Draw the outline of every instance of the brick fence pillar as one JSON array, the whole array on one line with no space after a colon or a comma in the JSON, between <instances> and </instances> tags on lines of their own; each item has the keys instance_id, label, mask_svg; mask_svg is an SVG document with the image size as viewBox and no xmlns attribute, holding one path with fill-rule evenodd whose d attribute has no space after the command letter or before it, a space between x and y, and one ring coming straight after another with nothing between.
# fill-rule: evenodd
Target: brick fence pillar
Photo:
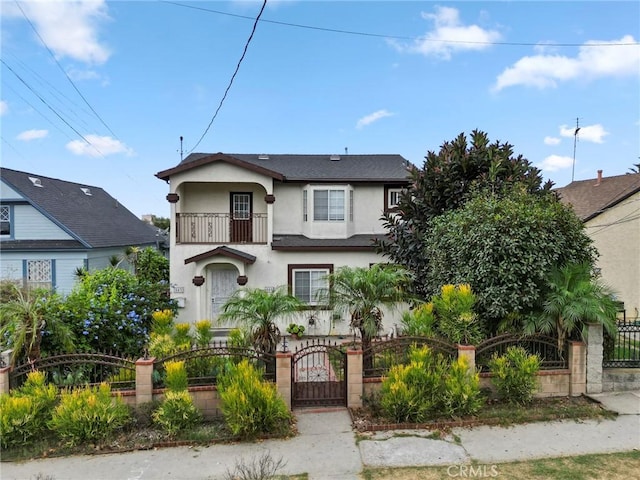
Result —
<instances>
[{"instance_id":1,"label":"brick fence pillar","mask_svg":"<svg viewBox=\"0 0 640 480\"><path fill-rule=\"evenodd\" d=\"M153 366L155 358L146 359L142 358L136 361L136 405L139 405L153 401Z\"/></svg>"},{"instance_id":2,"label":"brick fence pillar","mask_svg":"<svg viewBox=\"0 0 640 480\"><path fill-rule=\"evenodd\" d=\"M0 394L8 394L10 390L10 374L12 370L11 365L6 367L0 367Z\"/></svg>"},{"instance_id":3,"label":"brick fence pillar","mask_svg":"<svg viewBox=\"0 0 640 480\"><path fill-rule=\"evenodd\" d=\"M347 407L352 408L358 408L362 407L363 387L363 351L360 349L347 349Z\"/></svg>"},{"instance_id":4,"label":"brick fence pillar","mask_svg":"<svg viewBox=\"0 0 640 480\"><path fill-rule=\"evenodd\" d=\"M292 354L291 352L276 352L276 382L277 390L289 409L291 411L292 385L291 370Z\"/></svg>"},{"instance_id":5,"label":"brick fence pillar","mask_svg":"<svg viewBox=\"0 0 640 480\"><path fill-rule=\"evenodd\" d=\"M476 372L475 354L476 350L475 346L471 345L462 345L458 344L457 347L458 353L458 357L465 357L468 359L469 367L469 372L474 375Z\"/></svg>"},{"instance_id":6,"label":"brick fence pillar","mask_svg":"<svg viewBox=\"0 0 640 480\"><path fill-rule=\"evenodd\" d=\"M586 393L586 384L587 378L586 374L587 370L587 348L585 342L575 341L569 341L568 364L570 371L570 385L569 390L570 396L579 396Z\"/></svg>"},{"instance_id":7,"label":"brick fence pillar","mask_svg":"<svg viewBox=\"0 0 640 480\"><path fill-rule=\"evenodd\" d=\"M588 324L587 348L586 385L586 393L593 394L598 393L602 393L603 363L603 327L599 324Z\"/></svg>"}]
</instances>

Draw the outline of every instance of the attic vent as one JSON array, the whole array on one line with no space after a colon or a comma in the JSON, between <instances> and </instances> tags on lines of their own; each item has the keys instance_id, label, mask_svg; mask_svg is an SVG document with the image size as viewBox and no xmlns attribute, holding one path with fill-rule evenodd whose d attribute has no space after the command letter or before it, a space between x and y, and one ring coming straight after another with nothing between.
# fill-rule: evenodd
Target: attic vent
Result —
<instances>
[{"instance_id":1,"label":"attic vent","mask_svg":"<svg viewBox=\"0 0 640 480\"><path fill-rule=\"evenodd\" d=\"M340 155L334 154L333 153L330 157L330 160L333 161L339 161L340 159Z\"/></svg>"},{"instance_id":2,"label":"attic vent","mask_svg":"<svg viewBox=\"0 0 640 480\"><path fill-rule=\"evenodd\" d=\"M81 190L84 194L88 196L92 196L92 194L89 188L81 188Z\"/></svg>"},{"instance_id":3,"label":"attic vent","mask_svg":"<svg viewBox=\"0 0 640 480\"><path fill-rule=\"evenodd\" d=\"M33 186L42 188L43 186L40 179L38 178L32 177L28 177L31 182L32 182Z\"/></svg>"},{"instance_id":4,"label":"attic vent","mask_svg":"<svg viewBox=\"0 0 640 480\"><path fill-rule=\"evenodd\" d=\"M258 157L259 160L269 160L269 155L267 154L260 154Z\"/></svg>"}]
</instances>

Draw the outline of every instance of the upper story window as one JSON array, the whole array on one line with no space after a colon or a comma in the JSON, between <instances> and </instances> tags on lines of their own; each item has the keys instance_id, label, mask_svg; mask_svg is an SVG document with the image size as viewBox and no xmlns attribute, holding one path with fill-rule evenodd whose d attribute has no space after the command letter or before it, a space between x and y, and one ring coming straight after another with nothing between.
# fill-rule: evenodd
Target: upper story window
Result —
<instances>
[{"instance_id":1,"label":"upper story window","mask_svg":"<svg viewBox=\"0 0 640 480\"><path fill-rule=\"evenodd\" d=\"M11 217L11 211L9 206L0 206L0 236L10 236L12 232Z\"/></svg>"},{"instance_id":2,"label":"upper story window","mask_svg":"<svg viewBox=\"0 0 640 480\"><path fill-rule=\"evenodd\" d=\"M343 190L325 189L327 190L314 190L314 202L313 215L314 221L344 221L345 217L345 191Z\"/></svg>"},{"instance_id":3,"label":"upper story window","mask_svg":"<svg viewBox=\"0 0 640 480\"><path fill-rule=\"evenodd\" d=\"M327 276L333 271L333 265L325 264L322 265L315 264L311 265L289 265L289 284L293 295L303 302L309 305L318 305L321 301L321 295L328 290L329 285Z\"/></svg>"},{"instance_id":4,"label":"upper story window","mask_svg":"<svg viewBox=\"0 0 640 480\"><path fill-rule=\"evenodd\" d=\"M401 196L403 192L403 188L393 187L385 187L385 211L393 210L397 208L400 201Z\"/></svg>"}]
</instances>

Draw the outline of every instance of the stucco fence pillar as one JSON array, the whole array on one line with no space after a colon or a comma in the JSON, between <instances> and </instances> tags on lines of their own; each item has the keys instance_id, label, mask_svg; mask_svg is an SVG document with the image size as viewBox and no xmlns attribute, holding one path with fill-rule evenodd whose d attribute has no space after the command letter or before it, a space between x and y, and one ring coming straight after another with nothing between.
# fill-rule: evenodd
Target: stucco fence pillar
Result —
<instances>
[{"instance_id":1,"label":"stucco fence pillar","mask_svg":"<svg viewBox=\"0 0 640 480\"><path fill-rule=\"evenodd\" d=\"M349 408L361 408L363 404L362 398L364 385L363 378L363 353L362 349L347 349L347 406Z\"/></svg>"},{"instance_id":2,"label":"stucco fence pillar","mask_svg":"<svg viewBox=\"0 0 640 480\"><path fill-rule=\"evenodd\" d=\"M10 374L12 370L11 365L6 367L0 367L0 394L8 394L10 390Z\"/></svg>"},{"instance_id":3,"label":"stucco fence pillar","mask_svg":"<svg viewBox=\"0 0 640 480\"><path fill-rule=\"evenodd\" d=\"M569 341L568 361L568 365L570 372L570 379L569 392L570 396L579 396L586 393L587 377L587 346L584 342L578 341Z\"/></svg>"},{"instance_id":4,"label":"stucco fence pillar","mask_svg":"<svg viewBox=\"0 0 640 480\"><path fill-rule=\"evenodd\" d=\"M586 393L591 394L602 393L603 363L603 327L599 324L588 324L587 338L586 367Z\"/></svg>"},{"instance_id":5,"label":"stucco fence pillar","mask_svg":"<svg viewBox=\"0 0 640 480\"><path fill-rule=\"evenodd\" d=\"M136 404L137 406L153 401L153 374L155 358L141 358L136 361Z\"/></svg>"},{"instance_id":6,"label":"stucco fence pillar","mask_svg":"<svg viewBox=\"0 0 640 480\"><path fill-rule=\"evenodd\" d=\"M286 404L289 410L291 410L292 384L291 383L291 374L292 352L278 352L276 355L276 384L278 392Z\"/></svg>"},{"instance_id":7,"label":"stucco fence pillar","mask_svg":"<svg viewBox=\"0 0 640 480\"><path fill-rule=\"evenodd\" d=\"M458 357L466 357L468 362L468 371L472 374L476 374L476 367L475 358L476 350L475 346L471 345L463 345L457 344L457 351Z\"/></svg>"}]
</instances>

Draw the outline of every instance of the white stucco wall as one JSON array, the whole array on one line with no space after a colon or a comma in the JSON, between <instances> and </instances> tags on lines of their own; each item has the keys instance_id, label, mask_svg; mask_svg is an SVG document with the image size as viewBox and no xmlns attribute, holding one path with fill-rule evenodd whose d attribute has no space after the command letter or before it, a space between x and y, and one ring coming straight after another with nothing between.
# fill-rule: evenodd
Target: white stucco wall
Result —
<instances>
[{"instance_id":1,"label":"white stucco wall","mask_svg":"<svg viewBox=\"0 0 640 480\"><path fill-rule=\"evenodd\" d=\"M624 301L627 319L638 319L640 307L640 218L637 213L640 206L640 192L597 216L585 224L586 232L594 242L595 246L600 254L597 265L601 270L602 280L616 291L620 300Z\"/></svg>"}]
</instances>

